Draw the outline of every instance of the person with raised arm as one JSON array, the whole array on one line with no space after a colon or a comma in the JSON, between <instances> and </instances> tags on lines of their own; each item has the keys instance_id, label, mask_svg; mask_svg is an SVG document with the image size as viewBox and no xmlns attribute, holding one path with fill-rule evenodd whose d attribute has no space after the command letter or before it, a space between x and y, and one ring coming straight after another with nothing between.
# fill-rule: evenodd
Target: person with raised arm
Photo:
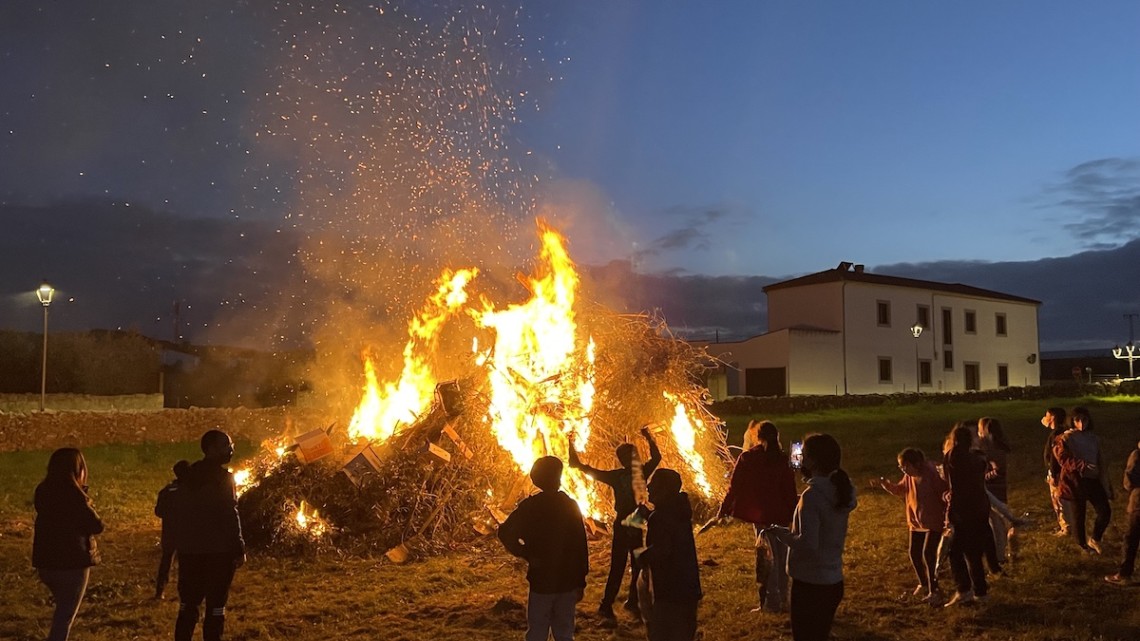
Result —
<instances>
[{"instance_id":1,"label":"person with raised arm","mask_svg":"<svg viewBox=\"0 0 1140 641\"><path fill-rule=\"evenodd\" d=\"M649 478L660 462L661 454L648 426L643 426L640 431L648 446L650 455L648 460L642 462L637 448L631 443L623 443L616 448L615 454L622 467L606 470L599 469L581 462L572 437L569 446L569 467L580 471L595 480L610 486L613 491L615 517L613 522L609 573L598 612L609 624L616 622L613 605L618 595L627 564L630 568L629 594L623 607L635 616L640 616L637 591L637 581L640 570L633 558L633 551L643 546L643 530L621 524L637 507L634 484L636 473L643 479Z\"/></svg>"}]
</instances>

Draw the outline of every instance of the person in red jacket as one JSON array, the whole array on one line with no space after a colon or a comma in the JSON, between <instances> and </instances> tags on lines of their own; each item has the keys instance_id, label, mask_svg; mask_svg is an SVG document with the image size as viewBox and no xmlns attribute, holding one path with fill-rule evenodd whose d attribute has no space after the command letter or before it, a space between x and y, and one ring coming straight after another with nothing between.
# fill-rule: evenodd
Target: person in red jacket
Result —
<instances>
[{"instance_id":1,"label":"person in red jacket","mask_svg":"<svg viewBox=\"0 0 1140 641\"><path fill-rule=\"evenodd\" d=\"M756 536L756 581L758 585L759 605L754 611L785 611L787 602L788 586L786 570L787 546L774 537L762 534L765 529L774 526L789 527L798 499L794 470L781 444L778 428L770 421L761 421L757 433L758 444L741 454L733 471L729 487L719 512L720 517L731 516L754 525Z\"/></svg>"},{"instance_id":2,"label":"person in red jacket","mask_svg":"<svg viewBox=\"0 0 1140 641\"><path fill-rule=\"evenodd\" d=\"M55 609L47 641L66 641L86 590L90 568L99 563L99 555L94 536L103 532L104 526L87 494L87 466L81 452L74 448L60 448L50 456L45 479L35 488L34 503L36 511L32 555L33 566L37 569L41 580L49 589L55 602Z\"/></svg>"},{"instance_id":3,"label":"person in red jacket","mask_svg":"<svg viewBox=\"0 0 1140 641\"><path fill-rule=\"evenodd\" d=\"M937 579L937 563L947 506L944 496L949 487L934 464L927 459L920 449L907 447L898 454L898 465L904 476L896 483L881 477L872 484L905 500L907 525L910 533L909 556L919 582L913 595L925 594L923 600L936 608L943 602Z\"/></svg>"}]
</instances>

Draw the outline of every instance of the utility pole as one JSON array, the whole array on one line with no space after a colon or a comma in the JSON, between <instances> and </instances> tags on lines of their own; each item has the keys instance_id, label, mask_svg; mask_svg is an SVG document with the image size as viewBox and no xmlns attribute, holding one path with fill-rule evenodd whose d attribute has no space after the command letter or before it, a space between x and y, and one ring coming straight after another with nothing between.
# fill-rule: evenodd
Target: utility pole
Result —
<instances>
[{"instance_id":1,"label":"utility pole","mask_svg":"<svg viewBox=\"0 0 1140 641\"><path fill-rule=\"evenodd\" d=\"M1129 322L1129 344L1133 344L1134 342L1133 322L1139 315L1136 313L1127 313L1122 315Z\"/></svg>"}]
</instances>

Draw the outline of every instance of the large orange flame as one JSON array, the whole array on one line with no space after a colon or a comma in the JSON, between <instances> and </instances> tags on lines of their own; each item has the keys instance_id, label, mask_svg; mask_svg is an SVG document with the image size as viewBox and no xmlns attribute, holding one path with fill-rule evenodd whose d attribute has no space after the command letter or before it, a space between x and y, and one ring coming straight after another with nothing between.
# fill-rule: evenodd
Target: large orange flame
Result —
<instances>
[{"instance_id":1,"label":"large orange flame","mask_svg":"<svg viewBox=\"0 0 1140 641\"><path fill-rule=\"evenodd\" d=\"M495 341L487 363L490 403L489 416L492 429L499 443L511 456L520 471L525 473L539 456L552 455L567 459L570 433L577 434L577 445L585 448L590 432L589 416L593 406L594 388L592 380L594 351L592 339L583 344L578 334L574 307L579 279L562 238L556 231L540 224L543 273L525 280L533 296L527 302L496 311L486 301L484 311L475 315L478 325L495 330ZM578 502L585 514L596 515L598 502L591 484L580 474L573 472L567 475L562 488Z\"/></svg>"},{"instance_id":2,"label":"large orange flame","mask_svg":"<svg viewBox=\"0 0 1140 641\"><path fill-rule=\"evenodd\" d=\"M520 473L527 473L536 458L550 454L567 460L572 434L577 451L584 451L589 442L595 395L596 341L579 331L575 309L579 278L561 235L540 221L541 259L537 275L518 278L532 293L528 301L498 309L484 298L480 310L466 309L478 327L491 331L489 346L478 337L473 339L474 364L486 375L485 387L489 401L485 422ZM474 269L444 272L423 310L409 323L409 337L403 352L404 368L395 383L380 383L371 353L365 355L365 391L349 426L349 437L383 442L430 408L437 379L430 365L442 325L464 310L467 300L466 287L478 272ZM673 409L668 430L699 491L708 498L714 494L696 445L707 428L678 397L665 391L665 399ZM563 489L578 502L584 514L599 519L608 511L593 482L573 469L564 476Z\"/></svg>"},{"instance_id":3,"label":"large orange flame","mask_svg":"<svg viewBox=\"0 0 1140 641\"><path fill-rule=\"evenodd\" d=\"M467 301L466 286L478 274L476 269L462 269L457 271L446 270L438 281L436 290L419 313L409 323L409 338L403 349L403 369L399 379L394 383L380 384L371 353L364 354L365 380L364 395L351 420L348 430L350 438L364 438L375 441L384 441L400 430L402 426L411 424L431 403L437 379L431 367L432 353L437 343L440 330L447 320L462 310Z\"/></svg>"}]
</instances>

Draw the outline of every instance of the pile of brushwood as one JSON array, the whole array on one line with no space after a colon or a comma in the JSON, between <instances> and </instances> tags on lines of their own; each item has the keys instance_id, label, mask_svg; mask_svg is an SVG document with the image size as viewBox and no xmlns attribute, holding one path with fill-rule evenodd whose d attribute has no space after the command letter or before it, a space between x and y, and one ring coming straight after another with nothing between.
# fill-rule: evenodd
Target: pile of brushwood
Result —
<instances>
[{"instance_id":1,"label":"pile of brushwood","mask_svg":"<svg viewBox=\"0 0 1140 641\"><path fill-rule=\"evenodd\" d=\"M435 403L419 419L384 442L367 444L374 456L359 453L365 442L350 443L344 434L331 433L334 453L306 464L291 452L282 457L266 449L252 464L250 484L238 499L247 545L275 554L294 555L325 551L364 556L387 552L390 559L401 561L468 544L494 531L499 519L535 488L493 435L484 373L475 372L438 390ZM638 428L653 420L668 424L679 401L700 421L694 444L686 449L702 456L704 470L697 471L680 453L677 440L664 427L657 435L664 466L678 470L684 479L698 520L713 516L725 489L728 461L721 422L706 411L709 400L702 378L712 364L702 350L672 338L662 322L649 317L599 314L587 328L597 345L595 362L574 367L590 367L596 391L590 416L591 434L581 458L599 468L617 467L613 449L622 442L636 442L645 454ZM295 517L302 501L317 511L324 528L302 527ZM536 444L536 453L567 457L565 438ZM555 417L572 411L538 399L529 411ZM701 471L713 488L707 497L690 482ZM532 385L557 384L556 377ZM609 490L601 490L608 504Z\"/></svg>"}]
</instances>

